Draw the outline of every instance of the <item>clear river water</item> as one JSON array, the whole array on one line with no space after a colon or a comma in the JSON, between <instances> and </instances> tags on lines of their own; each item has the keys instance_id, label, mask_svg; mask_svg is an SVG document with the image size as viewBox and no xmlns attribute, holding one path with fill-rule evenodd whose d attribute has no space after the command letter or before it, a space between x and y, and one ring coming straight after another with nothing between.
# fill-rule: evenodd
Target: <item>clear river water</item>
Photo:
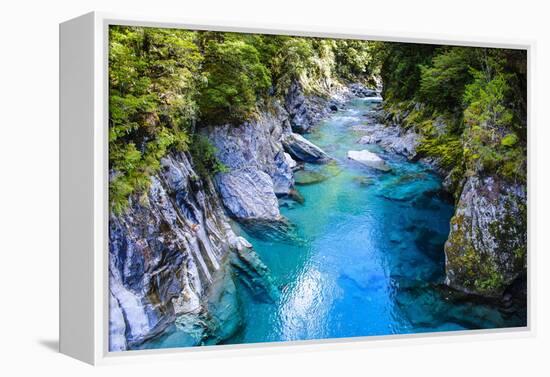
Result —
<instances>
[{"instance_id":1,"label":"clear river water","mask_svg":"<svg viewBox=\"0 0 550 377\"><path fill-rule=\"evenodd\" d=\"M367 113L373 110L376 100L355 99L305 136L337 160L329 165L306 164L305 170L296 173L297 187L304 200L302 204L286 199L280 199L281 212L294 227L288 238L238 228L250 242L269 270L274 283L281 294L273 301L259 300L242 284L238 286L242 323L240 331L224 342L228 344L335 338L519 326L526 320L514 312L449 290L444 285L444 243L449 233L449 221L453 213L453 201L442 191L440 178L426 166L386 152L375 145L356 144L362 132L353 130L354 125L365 124ZM392 167L389 173L368 168L347 159L347 151L367 149L378 154ZM150 343L149 347L171 347L185 345L173 325L172 330Z\"/></svg>"}]
</instances>

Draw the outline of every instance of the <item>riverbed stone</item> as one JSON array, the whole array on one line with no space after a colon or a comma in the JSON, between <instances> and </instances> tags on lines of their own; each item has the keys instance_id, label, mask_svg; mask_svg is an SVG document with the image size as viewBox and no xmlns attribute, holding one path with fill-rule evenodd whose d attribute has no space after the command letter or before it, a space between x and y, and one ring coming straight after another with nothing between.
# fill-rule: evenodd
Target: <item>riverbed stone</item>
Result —
<instances>
[{"instance_id":1,"label":"riverbed stone","mask_svg":"<svg viewBox=\"0 0 550 377\"><path fill-rule=\"evenodd\" d=\"M300 135L295 133L291 133L283 137L282 142L285 149L293 158L304 162L315 163L326 163L331 160L330 156L323 150Z\"/></svg>"},{"instance_id":2,"label":"riverbed stone","mask_svg":"<svg viewBox=\"0 0 550 377\"><path fill-rule=\"evenodd\" d=\"M348 159L350 159L360 163L364 165L378 170L386 172L391 170L384 160L374 153L367 150L354 151L348 151L347 155Z\"/></svg>"},{"instance_id":3,"label":"riverbed stone","mask_svg":"<svg viewBox=\"0 0 550 377\"><path fill-rule=\"evenodd\" d=\"M359 131L364 134L358 141L359 144L377 144L379 145L388 152L398 154L408 158L410 160L416 158L416 152L419 142L419 137L414 131L410 130L404 131L396 126L389 126L373 123L354 127L354 129Z\"/></svg>"}]
</instances>

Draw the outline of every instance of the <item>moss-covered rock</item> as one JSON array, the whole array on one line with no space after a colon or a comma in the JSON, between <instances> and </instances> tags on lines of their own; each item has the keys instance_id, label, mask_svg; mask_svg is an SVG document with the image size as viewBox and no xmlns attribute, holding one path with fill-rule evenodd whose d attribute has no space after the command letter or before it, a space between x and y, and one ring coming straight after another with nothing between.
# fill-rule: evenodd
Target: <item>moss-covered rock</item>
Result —
<instances>
[{"instance_id":1,"label":"moss-covered rock","mask_svg":"<svg viewBox=\"0 0 550 377\"><path fill-rule=\"evenodd\" d=\"M527 227L526 194L524 186L507 183L503 180L492 177L481 178L469 177L466 181L456 208L455 216L451 219L451 228L448 240L445 245L447 284L460 290L485 296L498 297L526 268Z\"/></svg>"}]
</instances>

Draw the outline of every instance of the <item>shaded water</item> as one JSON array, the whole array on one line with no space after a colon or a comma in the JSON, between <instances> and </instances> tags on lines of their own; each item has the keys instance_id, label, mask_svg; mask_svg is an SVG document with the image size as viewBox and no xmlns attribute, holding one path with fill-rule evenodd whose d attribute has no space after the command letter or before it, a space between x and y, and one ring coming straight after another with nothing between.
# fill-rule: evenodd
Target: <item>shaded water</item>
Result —
<instances>
[{"instance_id":1,"label":"shaded water","mask_svg":"<svg viewBox=\"0 0 550 377\"><path fill-rule=\"evenodd\" d=\"M365 114L373 109L375 103L358 98L318 126L307 138L319 146L336 159L335 163L323 166L306 164L305 171L297 173L297 188L305 200L303 204L281 198L281 212L296 228L286 239L255 231L238 229L250 242L270 271L274 282L280 291L280 297L273 302L258 299L243 285L237 285L241 306L242 326L240 331L224 343L243 343L332 338L503 327L525 325L524 319L514 313L452 292L444 287L444 257L443 246L448 234L453 205L442 191L440 179L425 166L385 152L376 146L364 146L356 143L362 134L352 130L351 126L365 123ZM364 167L346 158L347 150L367 149L377 153L388 162L392 170L386 173ZM185 346L174 327L166 334L152 343L150 347Z\"/></svg>"}]
</instances>

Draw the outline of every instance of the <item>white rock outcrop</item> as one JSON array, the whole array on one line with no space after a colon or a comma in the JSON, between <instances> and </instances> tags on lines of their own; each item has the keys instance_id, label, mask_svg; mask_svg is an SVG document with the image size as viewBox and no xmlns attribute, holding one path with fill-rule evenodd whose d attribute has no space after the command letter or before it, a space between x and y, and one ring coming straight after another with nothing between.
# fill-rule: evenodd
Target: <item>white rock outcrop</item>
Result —
<instances>
[{"instance_id":1,"label":"white rock outcrop","mask_svg":"<svg viewBox=\"0 0 550 377\"><path fill-rule=\"evenodd\" d=\"M390 171L391 169L384 160L374 153L367 150L361 150L359 151L348 151L347 156L350 159L372 168L383 171Z\"/></svg>"}]
</instances>

